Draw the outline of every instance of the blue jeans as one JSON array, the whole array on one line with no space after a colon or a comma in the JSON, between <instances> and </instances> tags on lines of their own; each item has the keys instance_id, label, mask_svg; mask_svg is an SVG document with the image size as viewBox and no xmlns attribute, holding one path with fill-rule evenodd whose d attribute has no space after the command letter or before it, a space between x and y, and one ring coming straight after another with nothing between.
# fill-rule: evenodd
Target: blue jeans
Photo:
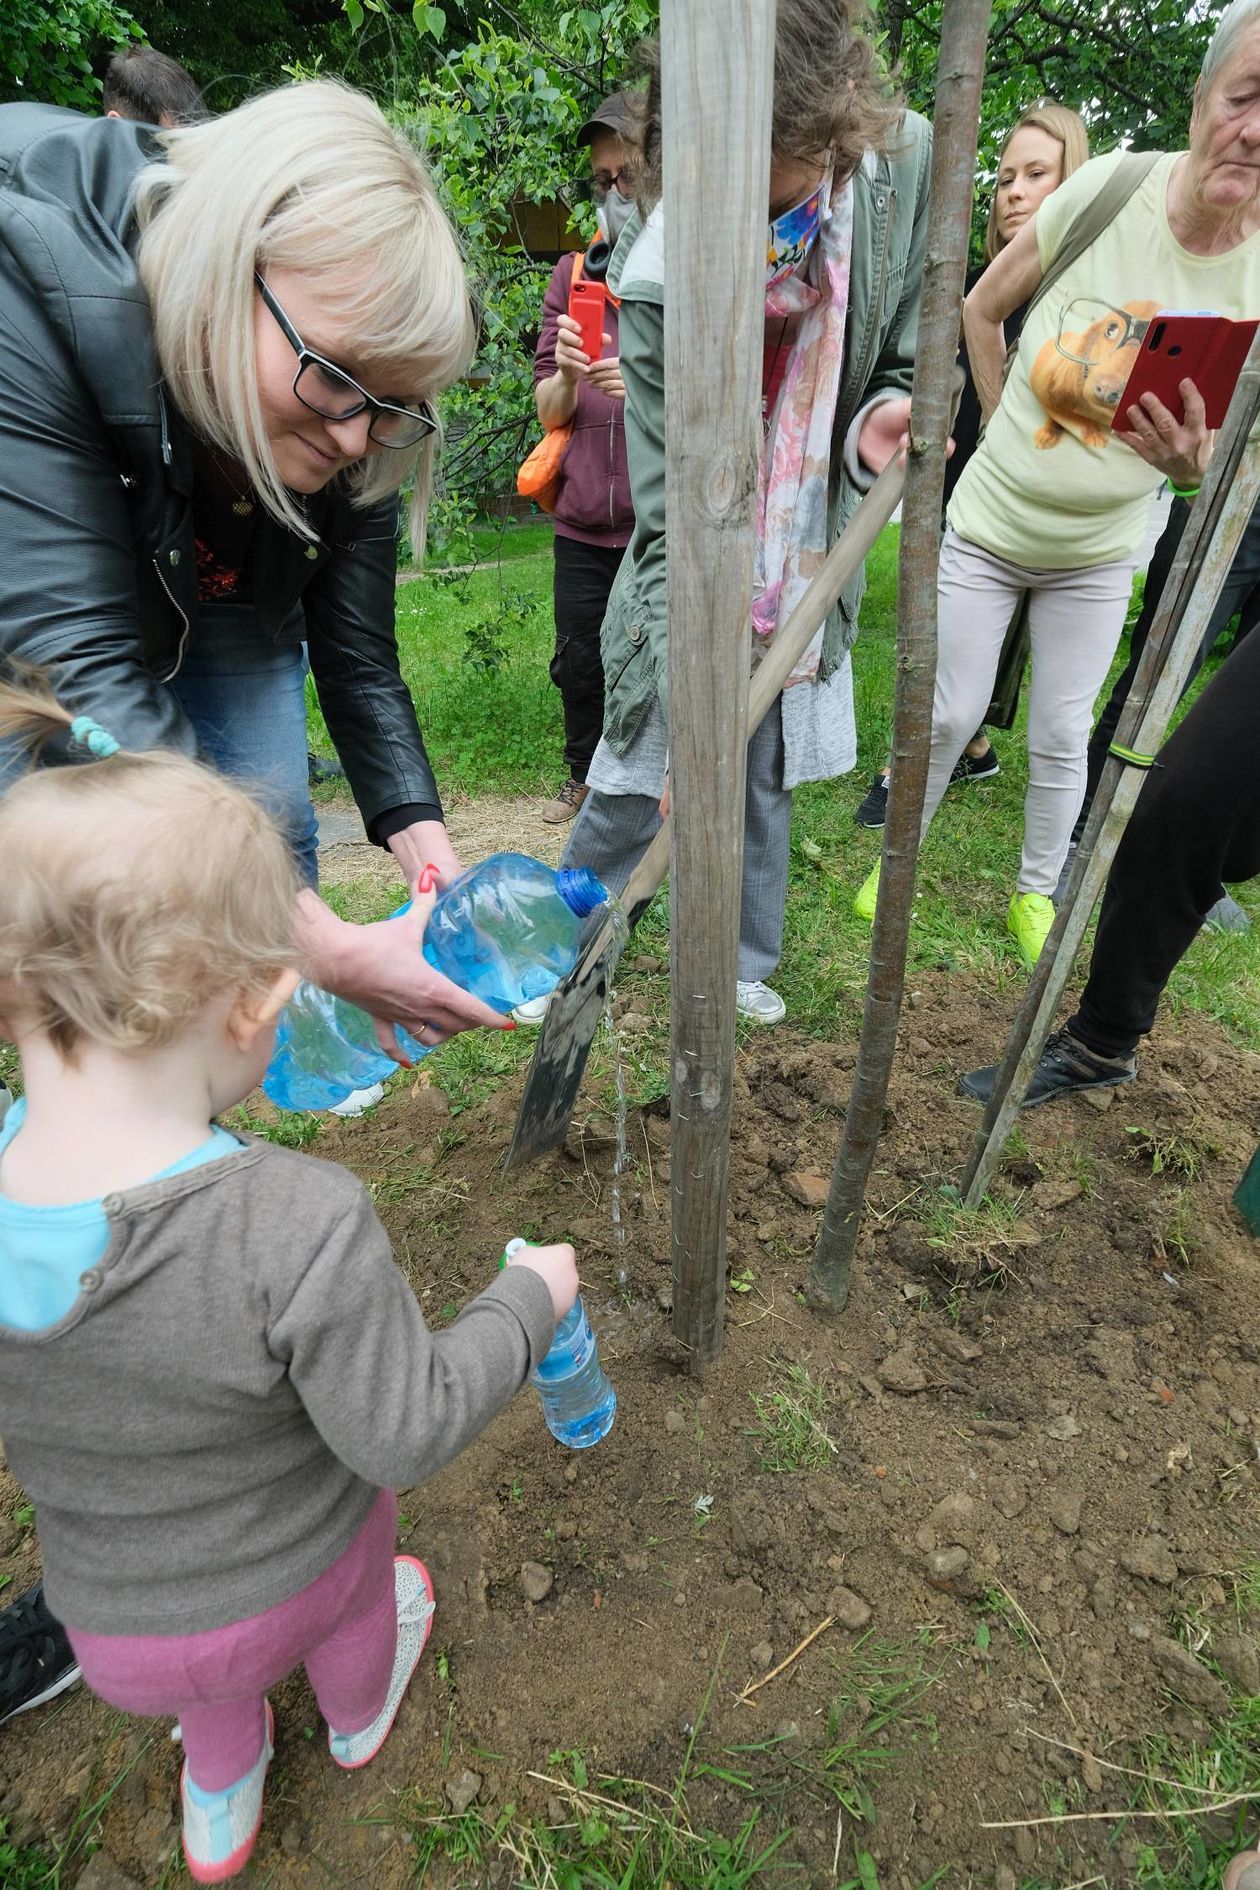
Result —
<instances>
[{"instance_id":1,"label":"blue jeans","mask_svg":"<svg viewBox=\"0 0 1260 1890\"><path fill-rule=\"evenodd\" d=\"M168 686L196 731L203 758L254 793L285 833L304 881L314 887L318 881L317 822L309 796L305 704L305 654L300 642L274 644L261 632L249 607L222 603L200 608L184 662Z\"/></svg>"}]
</instances>

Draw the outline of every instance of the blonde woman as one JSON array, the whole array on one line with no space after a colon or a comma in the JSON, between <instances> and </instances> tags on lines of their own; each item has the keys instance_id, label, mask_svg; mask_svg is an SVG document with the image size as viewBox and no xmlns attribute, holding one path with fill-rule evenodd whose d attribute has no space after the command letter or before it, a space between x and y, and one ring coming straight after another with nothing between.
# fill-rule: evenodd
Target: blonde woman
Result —
<instances>
[{"instance_id":1,"label":"blonde woman","mask_svg":"<svg viewBox=\"0 0 1260 1890\"><path fill-rule=\"evenodd\" d=\"M968 274L966 288L970 292L988 265L1035 212L1039 204L1089 159L1088 135L1077 112L1047 99L1026 110L1008 133L999 154L994 192L990 204L984 249L984 265ZM947 504L962 472L980 442L981 411L964 346L959 358L966 376L952 433L956 449L946 465L944 498ZM983 724L965 747L952 772L949 784L990 779L1001 770ZM880 829L885 822L891 770L886 766L876 776L853 817L860 826ZM1008 318L1007 331L1012 340L1020 331L1025 311L1021 306ZM1018 697L1018 679L1000 726L1009 727ZM1023 654L1013 658L1022 668ZM1026 638L1020 642L1026 656Z\"/></svg>"},{"instance_id":2,"label":"blonde woman","mask_svg":"<svg viewBox=\"0 0 1260 1890\"><path fill-rule=\"evenodd\" d=\"M465 369L473 347L472 317L458 248L420 156L365 97L329 81L275 90L211 122L164 131L20 102L0 114L0 658L53 666L65 701L95 717L127 748L194 751L253 786L284 828L306 884L298 899L298 938L309 975L383 1021L400 1021L429 1044L454 1030L503 1020L424 965L415 922L344 926L316 896L315 824L307 792L303 641L324 712L368 831L413 886L427 861L447 876L458 869L394 640L397 492L414 480L416 535L421 534L436 438L433 398Z\"/></svg>"}]
</instances>

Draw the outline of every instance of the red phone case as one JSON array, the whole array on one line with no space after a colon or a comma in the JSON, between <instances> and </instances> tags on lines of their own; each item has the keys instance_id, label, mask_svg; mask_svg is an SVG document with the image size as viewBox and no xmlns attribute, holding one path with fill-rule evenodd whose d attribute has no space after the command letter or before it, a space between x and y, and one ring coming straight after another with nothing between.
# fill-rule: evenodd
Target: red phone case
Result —
<instances>
[{"instance_id":1,"label":"red phone case","mask_svg":"<svg viewBox=\"0 0 1260 1890\"><path fill-rule=\"evenodd\" d=\"M1232 321L1216 314L1161 312L1151 319L1139 353L1120 401L1115 424L1123 431L1127 426L1127 411L1145 391L1152 393L1180 420L1184 418L1179 388L1182 380L1190 378L1204 401L1208 429L1218 429L1223 423L1237 381L1259 323L1255 320Z\"/></svg>"},{"instance_id":2,"label":"red phone case","mask_svg":"<svg viewBox=\"0 0 1260 1890\"><path fill-rule=\"evenodd\" d=\"M569 312L580 328L580 346L592 363L601 359L607 291L604 283L582 278L573 283L570 293Z\"/></svg>"}]
</instances>

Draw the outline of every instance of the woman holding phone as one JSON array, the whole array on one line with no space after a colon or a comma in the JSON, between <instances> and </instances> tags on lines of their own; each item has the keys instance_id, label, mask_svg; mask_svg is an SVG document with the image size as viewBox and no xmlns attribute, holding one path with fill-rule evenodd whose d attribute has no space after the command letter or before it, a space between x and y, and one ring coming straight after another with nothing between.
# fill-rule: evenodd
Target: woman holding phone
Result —
<instances>
[{"instance_id":1,"label":"woman holding phone","mask_svg":"<svg viewBox=\"0 0 1260 1890\"><path fill-rule=\"evenodd\" d=\"M1197 491L1213 446L1194 384L1182 382L1180 415L1150 395L1128 405L1123 392L1151 318L1164 308L1212 308L1235 319L1260 310L1260 0L1235 0L1215 28L1195 90L1188 150L1155 157L1122 207L1030 312L1004 385L1005 320L1032 297L1077 222L1122 164L1137 162L1121 152L1088 162L1028 219L969 294L963 311L967 347L987 431L950 500L939 578L939 652L924 830L931 821L957 759L988 705L1004 634L1020 595L1030 592L1029 781L1022 857L1007 923L1025 963L1035 964L1054 918L1052 899L1085 786L1086 749L1093 707L1120 638L1151 494L1165 478L1182 495ZM863 917L873 912L878 866L856 900Z\"/></svg>"},{"instance_id":2,"label":"woman holding phone","mask_svg":"<svg viewBox=\"0 0 1260 1890\"><path fill-rule=\"evenodd\" d=\"M1023 112L1004 140L999 154L995 189L990 202L984 249L984 265L968 273L966 288L969 293L987 267L1034 214L1042 202L1089 159L1088 135L1078 113L1046 98ZM978 447L983 423L980 404L964 345L959 362L965 376L951 433L955 448L945 468L944 500L947 505L964 469ZM955 764L947 785L994 778L1000 767L984 726L980 725ZM885 823L891 771L887 765L877 774L854 816L857 825L880 829ZM1019 306L1006 322L1012 339L1019 335L1025 310ZM1011 698L1011 717L1018 698L1018 682ZM1009 728L1010 718L1000 724Z\"/></svg>"}]
</instances>

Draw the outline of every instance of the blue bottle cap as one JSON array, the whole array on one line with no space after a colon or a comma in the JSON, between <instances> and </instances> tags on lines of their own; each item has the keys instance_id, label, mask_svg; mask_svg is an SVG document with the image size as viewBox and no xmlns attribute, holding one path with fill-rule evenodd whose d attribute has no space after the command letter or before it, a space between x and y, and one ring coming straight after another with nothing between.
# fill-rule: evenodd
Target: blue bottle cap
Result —
<instances>
[{"instance_id":1,"label":"blue bottle cap","mask_svg":"<svg viewBox=\"0 0 1260 1890\"><path fill-rule=\"evenodd\" d=\"M561 868L556 873L556 891L577 916L584 918L599 906L609 901L610 894L595 874L587 866L569 869Z\"/></svg>"}]
</instances>

